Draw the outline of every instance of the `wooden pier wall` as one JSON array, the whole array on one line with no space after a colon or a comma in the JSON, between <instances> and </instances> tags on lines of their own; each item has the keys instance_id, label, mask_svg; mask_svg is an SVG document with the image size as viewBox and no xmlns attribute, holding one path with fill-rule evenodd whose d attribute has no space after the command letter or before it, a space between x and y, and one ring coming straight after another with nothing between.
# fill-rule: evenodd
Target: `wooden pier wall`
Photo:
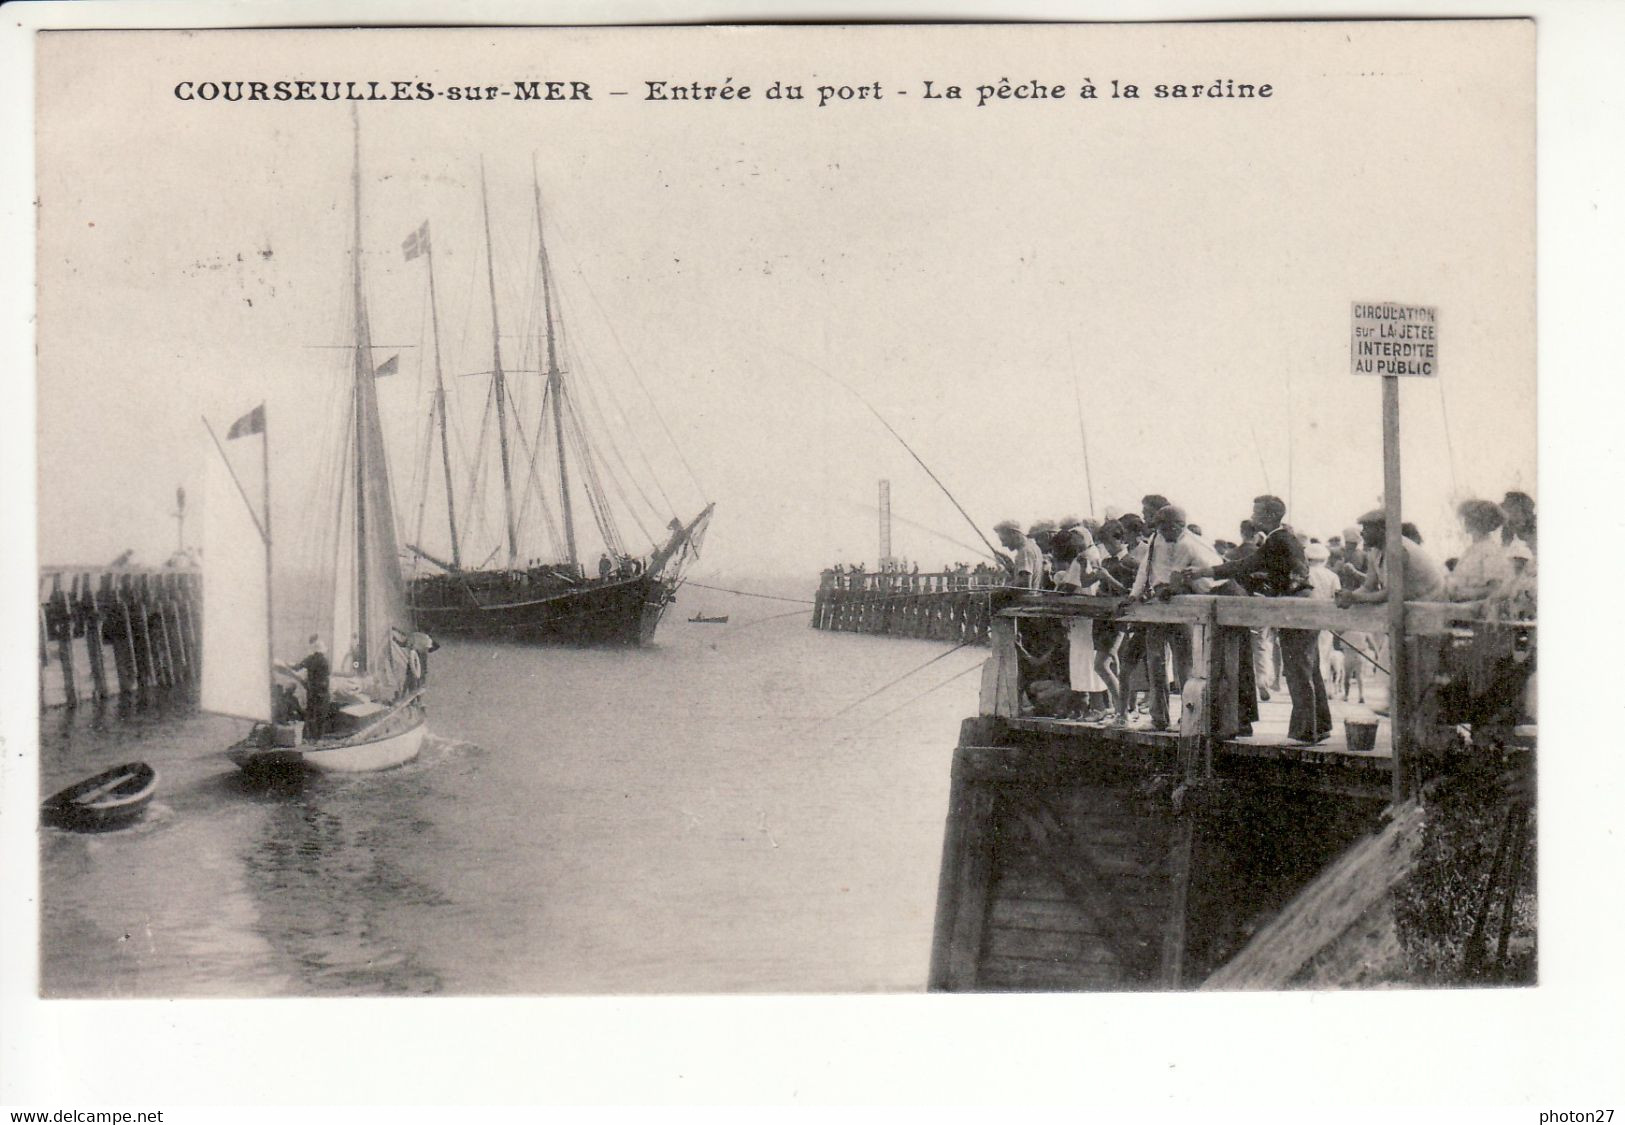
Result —
<instances>
[{"instance_id":1,"label":"wooden pier wall","mask_svg":"<svg viewBox=\"0 0 1625 1125\"><path fill-rule=\"evenodd\" d=\"M1338 608L1322 601L1189 597L1117 612L1113 600L1003 592L995 596L990 629L993 656L984 675L980 716L965 720L953 762L929 987L946 992L1193 989L1220 970L1343 855L1383 831L1384 813L1415 797L1415 757L1456 739L1451 687L1483 676L1483 652L1497 651L1496 668L1528 667L1534 629L1532 621L1503 625L1472 621L1473 606L1407 605L1410 676L1400 701L1402 755L1391 744L1370 753L1350 752L1345 744L1312 746L1222 735L1220 701L1230 682L1225 653L1238 651L1234 631L1269 624L1381 633L1384 607ZM1176 730L1117 729L1033 715L1025 703L1015 635L1023 621L1077 615L1186 626L1192 633L1193 659ZM1518 723L1516 700L1486 721Z\"/></svg>"},{"instance_id":2,"label":"wooden pier wall","mask_svg":"<svg viewBox=\"0 0 1625 1125\"><path fill-rule=\"evenodd\" d=\"M41 569L38 621L41 708L65 707L117 697L141 696L156 691L195 691L201 674L201 629L202 595L200 572L190 568L58 567Z\"/></svg>"},{"instance_id":3,"label":"wooden pier wall","mask_svg":"<svg viewBox=\"0 0 1625 1125\"><path fill-rule=\"evenodd\" d=\"M810 625L818 629L977 644L987 643L991 587L969 575L954 573L914 574L834 574L825 571L816 594Z\"/></svg>"}]
</instances>

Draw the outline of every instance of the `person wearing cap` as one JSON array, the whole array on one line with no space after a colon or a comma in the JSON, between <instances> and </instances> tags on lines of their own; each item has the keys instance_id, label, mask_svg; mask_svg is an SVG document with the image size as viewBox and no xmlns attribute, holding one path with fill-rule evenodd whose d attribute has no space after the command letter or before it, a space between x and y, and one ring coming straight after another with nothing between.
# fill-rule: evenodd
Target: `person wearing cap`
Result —
<instances>
[{"instance_id":1,"label":"person wearing cap","mask_svg":"<svg viewBox=\"0 0 1625 1125\"><path fill-rule=\"evenodd\" d=\"M1337 601L1340 606L1386 602L1390 593L1386 586L1386 515L1381 510L1371 510L1359 518L1361 537L1367 548L1368 566L1364 581L1359 589L1340 591ZM1406 601L1441 601L1445 591L1445 571L1424 547L1400 536L1402 583L1401 597Z\"/></svg>"},{"instance_id":2,"label":"person wearing cap","mask_svg":"<svg viewBox=\"0 0 1625 1125\"><path fill-rule=\"evenodd\" d=\"M1034 589L1038 588L1043 576L1043 558L1038 546L1027 536L1022 533L1020 526L1013 520L1005 520L995 525L995 532L1004 548L1012 554L1001 557L1001 561L1012 576L1012 585Z\"/></svg>"},{"instance_id":3,"label":"person wearing cap","mask_svg":"<svg viewBox=\"0 0 1625 1125\"><path fill-rule=\"evenodd\" d=\"M1368 552L1362 548L1362 541L1360 529L1357 525L1351 525L1342 532L1343 545L1340 560L1334 569L1344 590L1358 589L1364 582L1366 572L1369 568L1369 559Z\"/></svg>"},{"instance_id":4,"label":"person wearing cap","mask_svg":"<svg viewBox=\"0 0 1625 1125\"><path fill-rule=\"evenodd\" d=\"M1146 554L1137 572L1129 597L1142 601L1183 590L1187 592L1208 593L1215 583L1200 577L1187 584L1177 582L1180 571L1217 565L1221 560L1208 544L1188 532L1185 511L1173 505L1164 505L1155 515L1155 532L1146 543ZM1182 685L1189 675L1191 648L1188 628L1178 625L1155 624L1145 627L1146 653L1153 730L1166 730L1169 726L1169 684L1166 652L1172 652L1175 683Z\"/></svg>"}]
</instances>

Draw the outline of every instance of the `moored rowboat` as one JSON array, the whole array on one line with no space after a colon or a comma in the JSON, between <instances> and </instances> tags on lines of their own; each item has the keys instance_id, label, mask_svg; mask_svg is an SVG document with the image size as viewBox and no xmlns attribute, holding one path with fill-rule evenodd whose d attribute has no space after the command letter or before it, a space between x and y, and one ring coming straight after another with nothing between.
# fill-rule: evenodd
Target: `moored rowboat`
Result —
<instances>
[{"instance_id":1,"label":"moored rowboat","mask_svg":"<svg viewBox=\"0 0 1625 1125\"><path fill-rule=\"evenodd\" d=\"M100 831L125 826L141 816L155 792L158 776L154 768L142 761L114 767L60 791L41 805L41 818L43 823L56 827L81 831Z\"/></svg>"}]
</instances>

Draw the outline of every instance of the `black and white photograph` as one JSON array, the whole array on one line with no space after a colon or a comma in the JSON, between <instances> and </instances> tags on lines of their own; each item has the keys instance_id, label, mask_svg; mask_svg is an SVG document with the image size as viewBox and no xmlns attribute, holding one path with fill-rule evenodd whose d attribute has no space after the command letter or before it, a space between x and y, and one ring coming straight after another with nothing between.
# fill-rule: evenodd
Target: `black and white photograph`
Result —
<instances>
[{"instance_id":1,"label":"black and white photograph","mask_svg":"<svg viewBox=\"0 0 1625 1125\"><path fill-rule=\"evenodd\" d=\"M267 1001L317 1001L344 1022L362 1001L402 1001L413 1019L452 999L1047 996L1099 1013L1143 1010L1155 992L1450 1005L1452 995L1516 1005L1551 984L1547 949L1573 941L1541 908L1549 805L1538 783L1542 463L1537 380L1537 20L1491 19L1209 22L42 30L34 38L32 480L31 628L7 698L37 712L37 738L6 766L7 809L34 816L6 870L28 869L30 905L7 922L35 1004L225 1001L255 1020Z\"/></svg>"}]
</instances>

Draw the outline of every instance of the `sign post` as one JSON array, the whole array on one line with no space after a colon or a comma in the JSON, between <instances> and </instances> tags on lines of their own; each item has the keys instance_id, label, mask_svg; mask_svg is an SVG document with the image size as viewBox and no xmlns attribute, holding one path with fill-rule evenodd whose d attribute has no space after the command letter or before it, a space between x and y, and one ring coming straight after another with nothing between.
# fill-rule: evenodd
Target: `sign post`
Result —
<instances>
[{"instance_id":1,"label":"sign post","mask_svg":"<svg viewBox=\"0 0 1625 1125\"><path fill-rule=\"evenodd\" d=\"M1407 697L1410 669L1405 636L1404 557L1401 491L1399 380L1403 377L1438 377L1437 311L1434 307L1410 306L1396 303L1355 302L1352 310L1351 373L1382 376L1385 523L1384 540L1384 584L1387 594L1390 678L1389 701L1392 749L1393 802L1398 804L1414 792L1413 742Z\"/></svg>"}]
</instances>

